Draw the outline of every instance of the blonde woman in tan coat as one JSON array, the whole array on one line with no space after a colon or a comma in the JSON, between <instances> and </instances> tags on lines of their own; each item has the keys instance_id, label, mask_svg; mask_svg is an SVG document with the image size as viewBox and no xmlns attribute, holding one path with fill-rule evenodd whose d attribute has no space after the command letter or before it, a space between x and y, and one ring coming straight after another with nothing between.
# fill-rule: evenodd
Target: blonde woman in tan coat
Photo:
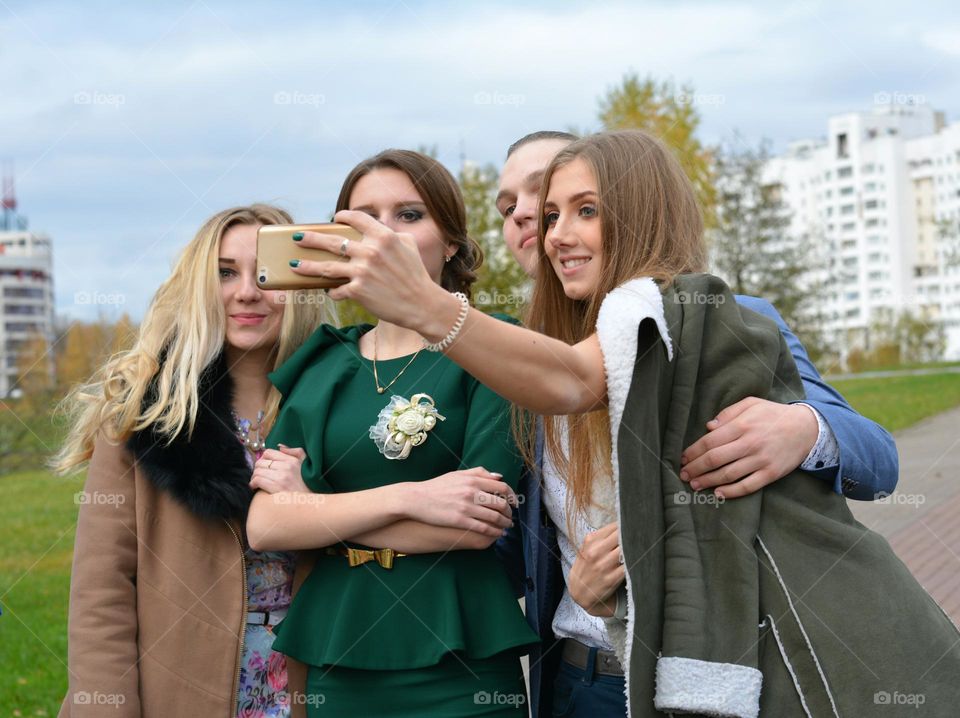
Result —
<instances>
[{"instance_id":1,"label":"blonde woman in tan coat","mask_svg":"<svg viewBox=\"0 0 960 718\"><path fill-rule=\"evenodd\" d=\"M321 323L333 321L322 293L265 291L256 286L256 230L261 225L291 223L289 215L273 206L255 205L220 211L202 226L152 300L132 349L111 358L87 385L78 388L66 399L73 427L54 465L62 472L87 467L87 479L81 496L71 581L68 654L69 688L59 716L165 717L283 717L302 713L304 675L271 649L273 630L312 562L308 553L253 551L246 540L244 522L254 491L259 488L284 501L309 500L299 472L305 454L298 447L264 451L263 442L277 412L280 397L267 378ZM455 528L493 540L509 522L509 509L497 512L495 502L477 501L476 491L500 492L499 483L474 474L333 496L311 503L310 519L341 539L363 536L375 541L380 530L407 535L404 551L428 550L432 537Z\"/></svg>"}]
</instances>

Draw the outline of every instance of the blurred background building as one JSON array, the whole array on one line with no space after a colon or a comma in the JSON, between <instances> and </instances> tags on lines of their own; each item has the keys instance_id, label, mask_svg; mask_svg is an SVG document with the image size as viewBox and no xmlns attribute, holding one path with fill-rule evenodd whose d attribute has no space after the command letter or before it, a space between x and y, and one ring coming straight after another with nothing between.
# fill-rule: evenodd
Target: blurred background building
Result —
<instances>
[{"instance_id":1,"label":"blurred background building","mask_svg":"<svg viewBox=\"0 0 960 718\"><path fill-rule=\"evenodd\" d=\"M51 240L48 236L28 231L26 218L18 214L11 175L4 178L3 197L3 215L0 221L0 398L17 394L17 382L20 369L21 353L31 341L41 337L47 347L52 347L54 339L54 306ZM46 369L53 379L54 360L51 352L46 352L40 360L46 364Z\"/></svg>"},{"instance_id":2,"label":"blurred background building","mask_svg":"<svg viewBox=\"0 0 960 718\"><path fill-rule=\"evenodd\" d=\"M785 152L768 161L765 180L776 190L792 215L789 231L794 239L811 242L816 259L812 272L820 291L819 304L825 335L845 354L856 348L871 349L882 326L906 310L926 323L942 326L946 341L944 359L960 359L960 140L960 123L947 125L944 115L910 96L879 94L874 111L837 115L828 119L826 139L793 142Z\"/></svg>"}]
</instances>

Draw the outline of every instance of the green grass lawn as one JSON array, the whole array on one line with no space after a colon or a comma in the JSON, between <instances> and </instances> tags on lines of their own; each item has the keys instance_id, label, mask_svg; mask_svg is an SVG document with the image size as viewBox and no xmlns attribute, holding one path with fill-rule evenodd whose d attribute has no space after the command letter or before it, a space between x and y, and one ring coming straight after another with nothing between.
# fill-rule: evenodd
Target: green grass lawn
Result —
<instances>
[{"instance_id":1,"label":"green grass lawn","mask_svg":"<svg viewBox=\"0 0 960 718\"><path fill-rule=\"evenodd\" d=\"M74 494L82 488L82 478L66 479L52 476L45 472L30 472L0 477L4 498L0 505L0 604L3 612L0 623L0 718L11 716L55 716L67 688L66 635L70 567L78 506L74 503Z\"/></svg>"},{"instance_id":2,"label":"green grass lawn","mask_svg":"<svg viewBox=\"0 0 960 718\"><path fill-rule=\"evenodd\" d=\"M956 406L960 405L960 373L941 374L865 379L853 379L831 382L860 413L876 421L889 430L896 431L911 425L924 418Z\"/></svg>"}]
</instances>

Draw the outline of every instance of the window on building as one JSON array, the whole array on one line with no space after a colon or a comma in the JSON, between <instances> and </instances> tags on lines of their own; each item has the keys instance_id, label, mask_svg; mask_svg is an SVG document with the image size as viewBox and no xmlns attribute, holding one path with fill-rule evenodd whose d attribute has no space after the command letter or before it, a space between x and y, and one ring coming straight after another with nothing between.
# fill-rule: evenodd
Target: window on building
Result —
<instances>
[{"instance_id":1,"label":"window on building","mask_svg":"<svg viewBox=\"0 0 960 718\"><path fill-rule=\"evenodd\" d=\"M5 322L4 328L8 332L24 332L41 331L41 325L33 322Z\"/></svg>"},{"instance_id":2,"label":"window on building","mask_svg":"<svg viewBox=\"0 0 960 718\"><path fill-rule=\"evenodd\" d=\"M44 299L44 289L33 287L4 287L3 292L3 296L7 298L25 298Z\"/></svg>"},{"instance_id":3,"label":"window on building","mask_svg":"<svg viewBox=\"0 0 960 718\"><path fill-rule=\"evenodd\" d=\"M43 307L36 305L18 305L10 304L5 307L4 312L10 315L38 315L43 313Z\"/></svg>"},{"instance_id":4,"label":"window on building","mask_svg":"<svg viewBox=\"0 0 960 718\"><path fill-rule=\"evenodd\" d=\"M874 199L865 201L864 205L865 209L876 209L879 205L878 200Z\"/></svg>"},{"instance_id":5,"label":"window on building","mask_svg":"<svg viewBox=\"0 0 960 718\"><path fill-rule=\"evenodd\" d=\"M848 166L842 167L837 169L837 176L839 179L852 177L853 171L852 167Z\"/></svg>"},{"instance_id":6,"label":"window on building","mask_svg":"<svg viewBox=\"0 0 960 718\"><path fill-rule=\"evenodd\" d=\"M837 159L844 159L849 157L848 136L846 133L841 133L837 135Z\"/></svg>"}]
</instances>

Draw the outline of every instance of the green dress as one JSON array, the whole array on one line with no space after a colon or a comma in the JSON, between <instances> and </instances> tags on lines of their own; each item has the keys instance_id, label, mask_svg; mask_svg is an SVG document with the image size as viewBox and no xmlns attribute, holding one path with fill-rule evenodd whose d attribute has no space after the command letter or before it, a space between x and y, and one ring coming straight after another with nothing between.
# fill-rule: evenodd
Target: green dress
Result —
<instances>
[{"instance_id":1,"label":"green dress","mask_svg":"<svg viewBox=\"0 0 960 718\"><path fill-rule=\"evenodd\" d=\"M525 696L499 700L492 693L516 694L520 649L538 640L524 619L505 572L492 549L462 550L398 557L389 571L373 561L351 568L343 555L322 555L296 595L285 620L279 625L274 648L311 666L308 686L326 695L318 713L330 715L376 709L378 715L447 715L436 706L461 701L450 715L518 715L504 707L525 701ZM511 436L509 404L441 354L423 351L384 395L377 392L370 360L361 356L357 342L369 325L341 329L323 325L270 379L283 395L282 407L267 444L304 447L307 457L302 466L303 481L316 493L358 491L398 482L426 480L454 470L480 466L500 474L515 490L523 465ZM393 396L409 400L416 394L429 394L441 416L422 443L412 448L406 459L387 459L369 433ZM411 357L377 361L382 386L394 378Z\"/></svg>"}]
</instances>

